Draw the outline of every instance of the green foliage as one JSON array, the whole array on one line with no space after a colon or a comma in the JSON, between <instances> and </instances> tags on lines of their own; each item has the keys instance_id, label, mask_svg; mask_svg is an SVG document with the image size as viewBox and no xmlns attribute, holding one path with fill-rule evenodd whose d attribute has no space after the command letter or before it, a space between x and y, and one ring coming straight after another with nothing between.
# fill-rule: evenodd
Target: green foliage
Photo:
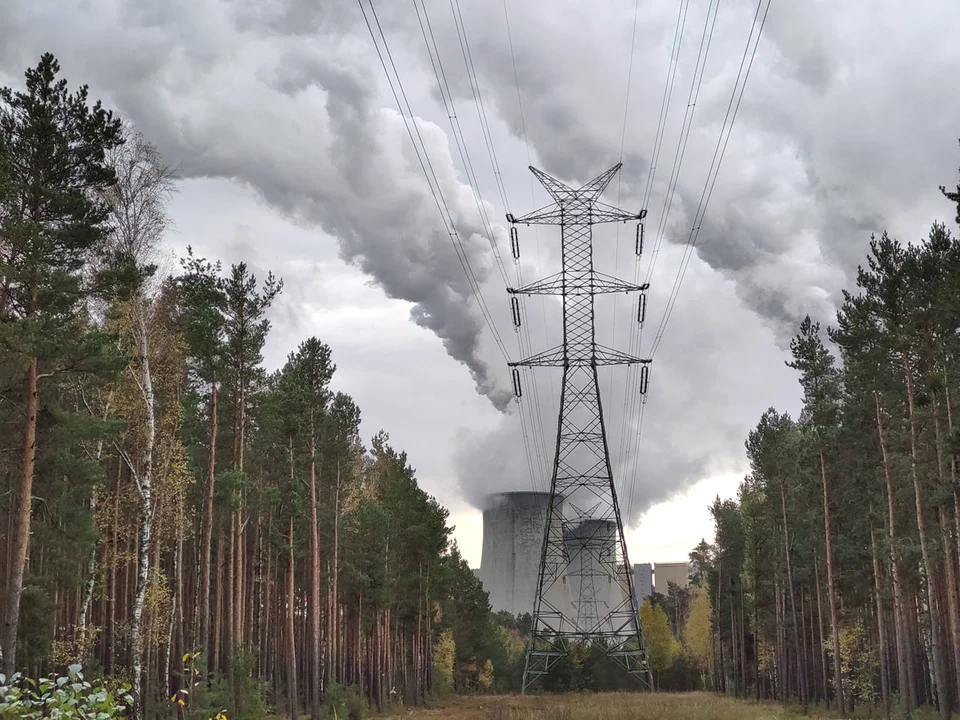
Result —
<instances>
[{"instance_id":1,"label":"green foliage","mask_svg":"<svg viewBox=\"0 0 960 720\"><path fill-rule=\"evenodd\" d=\"M49 554L64 566L48 565L42 573L26 567L26 582L42 588L62 582L60 577L75 578L80 559L89 553L91 520L87 506L92 484L103 478L99 463L84 461L92 449L84 440L108 439L112 428L93 416L98 413L87 404L94 384L112 380L127 361L110 327L96 320L93 312L122 295L125 272L117 271L109 247L109 209L102 195L117 179L106 154L123 143L120 121L98 103L90 103L86 85L71 92L55 58L46 52L35 67L26 71L24 91L0 88L0 274L4 297L0 305L0 343L7 412L1 416L4 436L23 437L24 431L36 429L36 466L6 471L21 478L21 497L50 499L47 507L17 530L23 535L52 540ZM52 623L44 622L25 631L24 656L44 649L51 641ZM23 600L22 555L12 554L9 589L12 601ZM5 634L4 664L18 667L13 635ZM30 376L36 379L38 412L26 412ZM7 617L9 631L19 631L18 617ZM14 541L15 533L7 529L8 542Z\"/></svg>"},{"instance_id":2,"label":"green foliage","mask_svg":"<svg viewBox=\"0 0 960 720\"><path fill-rule=\"evenodd\" d=\"M239 652L233 665L233 678L219 678L207 687L197 682L192 692L193 696L190 700L189 715L195 720L206 720L222 712L231 720L261 720L270 713L267 702L266 684L256 676L256 664L252 653L246 650Z\"/></svg>"},{"instance_id":3,"label":"green foliage","mask_svg":"<svg viewBox=\"0 0 960 720\"><path fill-rule=\"evenodd\" d=\"M103 680L98 679L92 682L85 680L79 665L71 665L66 675L33 680L18 674L13 675L8 681L0 674L0 717L28 720L38 720L42 718L60 718L64 720L107 720L123 717L133 704L133 698L125 687L116 692L109 690Z\"/></svg>"},{"instance_id":4,"label":"green foliage","mask_svg":"<svg viewBox=\"0 0 960 720\"><path fill-rule=\"evenodd\" d=\"M224 344L226 295L219 277L221 266L219 262L212 263L205 259L194 256L192 247L187 246L187 258L181 259L182 274L176 279L179 298L178 321L189 347L191 369L195 379L204 382L212 382L222 374Z\"/></svg>"},{"instance_id":5,"label":"green foliage","mask_svg":"<svg viewBox=\"0 0 960 720\"><path fill-rule=\"evenodd\" d=\"M712 633L711 620L712 610L709 596L703 588L699 588L695 594L692 602L689 616L686 621L682 637L682 642L684 654L694 666L701 670L709 668L712 655Z\"/></svg>"},{"instance_id":6,"label":"green foliage","mask_svg":"<svg viewBox=\"0 0 960 720\"><path fill-rule=\"evenodd\" d=\"M452 694L454 690L454 675L456 648L452 631L448 629L441 633L434 646L433 659L433 694L441 698Z\"/></svg>"},{"instance_id":7,"label":"green foliage","mask_svg":"<svg viewBox=\"0 0 960 720\"><path fill-rule=\"evenodd\" d=\"M662 608L653 606L648 600L640 607L640 618L646 649L648 661L651 669L654 673L661 673L672 665L679 653L680 647L671 630L669 620Z\"/></svg>"},{"instance_id":8,"label":"green foliage","mask_svg":"<svg viewBox=\"0 0 960 720\"><path fill-rule=\"evenodd\" d=\"M841 658L841 666L846 690L855 703L860 704L872 705L878 700L874 680L879 672L879 655L876 648L871 645L866 629L860 623L842 628L839 635Z\"/></svg>"},{"instance_id":9,"label":"green foliage","mask_svg":"<svg viewBox=\"0 0 960 720\"><path fill-rule=\"evenodd\" d=\"M362 695L356 686L344 686L334 683L327 688L322 707L323 712L330 718L336 720L362 720L370 715L370 705Z\"/></svg>"}]
</instances>

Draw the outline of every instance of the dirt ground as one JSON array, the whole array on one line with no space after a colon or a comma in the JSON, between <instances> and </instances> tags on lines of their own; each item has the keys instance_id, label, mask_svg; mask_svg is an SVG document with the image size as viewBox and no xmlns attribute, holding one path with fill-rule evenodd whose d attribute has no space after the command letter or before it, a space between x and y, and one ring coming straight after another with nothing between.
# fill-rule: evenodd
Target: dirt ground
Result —
<instances>
[{"instance_id":1,"label":"dirt ground","mask_svg":"<svg viewBox=\"0 0 960 720\"><path fill-rule=\"evenodd\" d=\"M693 720L782 720L801 716L800 710L773 704L755 704L704 693L672 694L622 693L602 693L547 696L486 696L453 698L442 707L427 709L410 709L386 717L414 720ZM812 712L807 717L811 719L830 717Z\"/></svg>"}]
</instances>

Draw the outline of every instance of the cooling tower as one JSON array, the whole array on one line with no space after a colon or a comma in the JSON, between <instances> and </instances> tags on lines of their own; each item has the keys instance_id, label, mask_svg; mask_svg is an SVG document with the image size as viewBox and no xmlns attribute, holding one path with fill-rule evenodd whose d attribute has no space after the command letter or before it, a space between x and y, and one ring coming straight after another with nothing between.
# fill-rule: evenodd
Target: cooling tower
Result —
<instances>
[{"instance_id":1,"label":"cooling tower","mask_svg":"<svg viewBox=\"0 0 960 720\"><path fill-rule=\"evenodd\" d=\"M481 566L479 576L489 594L490 604L494 611L505 610L515 615L533 612L546 517L550 494L537 492L510 492L490 496L487 508L483 512L483 534ZM571 599L565 577L562 582L556 583L551 594L552 602L571 608ZM561 501L556 513L562 516L562 499Z\"/></svg>"},{"instance_id":2,"label":"cooling tower","mask_svg":"<svg viewBox=\"0 0 960 720\"><path fill-rule=\"evenodd\" d=\"M616 630L608 623L603 627L599 626L600 618L606 617L611 611L621 607L628 596L628 590L617 573L619 544L615 521L607 520L587 519L575 524L571 523L564 533L567 553L569 559L568 574L573 602L576 607L577 625L586 633L609 632Z\"/></svg>"}]
</instances>

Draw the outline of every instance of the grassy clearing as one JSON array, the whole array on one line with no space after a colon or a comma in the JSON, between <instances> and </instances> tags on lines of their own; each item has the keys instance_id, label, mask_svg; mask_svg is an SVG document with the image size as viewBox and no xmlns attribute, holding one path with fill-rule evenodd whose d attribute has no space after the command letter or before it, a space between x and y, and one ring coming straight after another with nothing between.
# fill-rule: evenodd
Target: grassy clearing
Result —
<instances>
[{"instance_id":1,"label":"grassy clearing","mask_svg":"<svg viewBox=\"0 0 960 720\"><path fill-rule=\"evenodd\" d=\"M775 704L756 704L704 693L673 694L621 693L602 693L547 696L485 696L453 698L442 707L429 709L411 709L387 717L414 720L578 720L781 720L803 716L799 708L788 708ZM811 711L806 717L812 720L836 717Z\"/></svg>"}]
</instances>

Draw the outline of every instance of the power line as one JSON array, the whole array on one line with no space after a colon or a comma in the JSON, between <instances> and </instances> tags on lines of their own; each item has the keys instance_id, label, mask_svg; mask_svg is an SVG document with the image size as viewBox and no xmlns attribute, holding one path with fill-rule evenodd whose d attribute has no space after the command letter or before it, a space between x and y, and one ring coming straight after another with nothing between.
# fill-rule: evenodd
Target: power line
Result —
<instances>
[{"instance_id":1,"label":"power line","mask_svg":"<svg viewBox=\"0 0 960 720\"><path fill-rule=\"evenodd\" d=\"M697 103L705 72L706 62L712 42L719 6L719 0L710 0L707 11L696 63L681 128L681 132L676 151L667 190L659 219L653 251L646 278L651 277L664 236L687 146ZM711 10L713 10L713 18L711 23Z\"/></svg>"},{"instance_id":2,"label":"power line","mask_svg":"<svg viewBox=\"0 0 960 720\"><path fill-rule=\"evenodd\" d=\"M445 199L411 107L395 65L386 38L372 2L368 0L371 13L382 41L384 50L396 77L396 87L391 76L372 25L361 0L357 0L361 11L404 124L415 150L420 165L456 253L480 308L485 321L503 357L509 362L509 357L502 339L485 301L481 289L459 236L451 213ZM413 131L403 109L405 104L414 126Z\"/></svg>"},{"instance_id":3,"label":"power line","mask_svg":"<svg viewBox=\"0 0 960 720\"><path fill-rule=\"evenodd\" d=\"M636 0L631 41L631 47L628 65L623 118L618 162L622 164L623 160L627 122L629 113L629 103L630 99L638 22L640 5L640 1ZM612 338L611 345L616 345L617 313L619 295L614 295L612 319ZM616 227L615 248L615 260L614 264L615 272L619 270L620 232L619 223ZM617 175L617 205L620 206L622 201L622 173ZM612 398L612 390L613 378L611 374L608 386L608 393Z\"/></svg>"},{"instance_id":4,"label":"power line","mask_svg":"<svg viewBox=\"0 0 960 720\"><path fill-rule=\"evenodd\" d=\"M679 62L679 53L685 29L689 0L684 0L678 10L677 18L658 119L658 123L641 207L646 208L649 201L657 170ZM630 367L627 372L620 437L620 456L625 469L628 465L628 461L632 460L626 474L630 479L627 495L628 517L631 513L635 491L635 479L638 457L639 433L632 454L627 453L628 418L632 416L640 399L638 392L639 368ZM635 354L639 352L643 326L639 323L631 323L628 351ZM634 270L634 284L640 284L641 253L638 252ZM636 311L639 319L641 309L639 305L643 298L638 297ZM639 252L643 248L637 247Z\"/></svg>"},{"instance_id":5,"label":"power line","mask_svg":"<svg viewBox=\"0 0 960 720\"><path fill-rule=\"evenodd\" d=\"M700 230L716 181L754 60L772 0L767 0L762 18L758 17L764 0L759 0L732 92L711 163L683 255L667 306L659 324L649 357L654 357L674 307L692 252L698 241ZM643 406L641 406L637 439L638 447L642 436ZM749 48L759 19L760 23L751 53ZM744 65L749 51L750 59L744 73Z\"/></svg>"},{"instance_id":6,"label":"power line","mask_svg":"<svg viewBox=\"0 0 960 720\"><path fill-rule=\"evenodd\" d=\"M705 17L695 66L687 101L670 177L668 181L661 212L658 222L654 245L645 280L649 282L653 272L666 231L667 223L672 206L693 123L694 114L705 74L706 65L714 34L719 7L719 0L710 0ZM639 463L639 451L634 454L632 474ZM638 346L642 341L642 327L637 335Z\"/></svg>"},{"instance_id":7,"label":"power line","mask_svg":"<svg viewBox=\"0 0 960 720\"><path fill-rule=\"evenodd\" d=\"M462 14L459 0L450 0L450 5L458 35L461 51L473 94L479 122L484 136L492 169L497 182L505 213L510 210L495 149L495 145L485 109L464 19ZM548 446L544 429L542 415L539 411L540 405L539 385L534 380L531 384L535 412L525 414L532 417L536 443L535 447L540 474L539 484L546 484ZM521 324L518 330L518 340L526 340L526 350L519 341L521 355L532 351L532 344L529 327L529 317L526 303L520 303ZM518 285L523 286L522 266L518 257L515 263Z\"/></svg>"},{"instance_id":8,"label":"power line","mask_svg":"<svg viewBox=\"0 0 960 720\"><path fill-rule=\"evenodd\" d=\"M762 32L772 0L766 0L766 7L762 16L748 64L744 72L744 66L764 0L759 0L733 89L704 186L691 227L683 256L666 309L659 325L651 351L651 355L655 354L676 303L676 299L692 253L697 243L705 214L714 189L719 172L756 54Z\"/></svg>"},{"instance_id":9,"label":"power line","mask_svg":"<svg viewBox=\"0 0 960 720\"><path fill-rule=\"evenodd\" d=\"M446 74L428 10L424 1L412 0L424 42L444 107L469 185L473 193L477 209L490 243L505 289L510 286L503 260L496 243L492 225L483 200L473 163ZM520 412L521 432L531 476L542 476L543 460L538 450L536 457L542 472L535 474L532 470L532 457L529 449L530 437L527 426L529 421L525 414ZM474 79L464 46L464 39L457 21L457 14L451 0L451 7L472 88L474 88ZM485 130L484 137L496 178L500 175L495 158L495 152ZM518 333L517 351L522 357L526 352ZM534 443L537 448L536 426L534 426ZM501 201L506 203L505 193L501 191ZM474 89L474 99L477 100L477 91ZM502 186L498 179L498 189Z\"/></svg>"},{"instance_id":10,"label":"power line","mask_svg":"<svg viewBox=\"0 0 960 720\"><path fill-rule=\"evenodd\" d=\"M483 203L476 175L456 109L454 99L448 83L425 3L421 0L419 6L417 0L412 0L414 5L423 38L433 70L455 142L464 168L468 184L473 194L477 210L493 251L498 269L506 287L508 282L504 264L495 242L492 226L486 208ZM424 10L421 17L420 4ZM427 31L429 27L429 39Z\"/></svg>"},{"instance_id":11,"label":"power line","mask_svg":"<svg viewBox=\"0 0 960 720\"><path fill-rule=\"evenodd\" d=\"M705 16L698 52L674 158L660 215L653 249L645 280L650 281L665 234L668 220L680 175L693 122L694 115L705 73L705 69L715 29L720 0L710 0ZM632 471L634 475L639 462L639 452L635 452ZM636 341L642 342L642 327Z\"/></svg>"},{"instance_id":12,"label":"power line","mask_svg":"<svg viewBox=\"0 0 960 720\"><path fill-rule=\"evenodd\" d=\"M515 52L507 0L502 0L506 31L517 97L521 132L525 148L528 167L532 165L532 157L526 123ZM537 406L534 416L539 425L543 444L544 455L549 458L549 450L546 443L546 434L543 430L543 420L536 380L531 377L534 401ZM541 246L539 231L535 226L534 232L535 236L537 271L539 276L543 277ZM555 391L553 378L549 375L551 406L554 417L559 415L559 400ZM540 296L542 313L544 346L548 346L549 340L546 318L547 298ZM521 264L518 259L516 264L518 281L518 287L523 285ZM535 206L534 179L531 174L530 181L531 202ZM525 312L526 302L523 306Z\"/></svg>"},{"instance_id":13,"label":"power line","mask_svg":"<svg viewBox=\"0 0 960 720\"><path fill-rule=\"evenodd\" d=\"M482 94L471 51L465 23L460 6L459 0L450 0L450 8L477 113L487 152L505 213L509 211L509 204L507 199L493 137L483 102ZM526 423L532 423L535 455L539 473L531 473L533 480L542 486L545 482L547 445L541 413L520 413L522 429L526 434ZM527 309L524 303L520 308L520 325L517 329L518 349L521 355L528 354L532 346L530 335ZM505 289L509 287L501 256L495 245L491 230L491 238L504 281ZM536 383L532 383L532 395L535 407L539 408L539 389ZM436 48L434 33L425 4L423 10L434 46ZM518 262L517 267L518 284L522 285L522 270ZM476 184L479 196L479 183ZM447 95L451 94L447 86ZM527 446L526 453L531 452ZM439 49L437 55L439 60Z\"/></svg>"}]
</instances>

